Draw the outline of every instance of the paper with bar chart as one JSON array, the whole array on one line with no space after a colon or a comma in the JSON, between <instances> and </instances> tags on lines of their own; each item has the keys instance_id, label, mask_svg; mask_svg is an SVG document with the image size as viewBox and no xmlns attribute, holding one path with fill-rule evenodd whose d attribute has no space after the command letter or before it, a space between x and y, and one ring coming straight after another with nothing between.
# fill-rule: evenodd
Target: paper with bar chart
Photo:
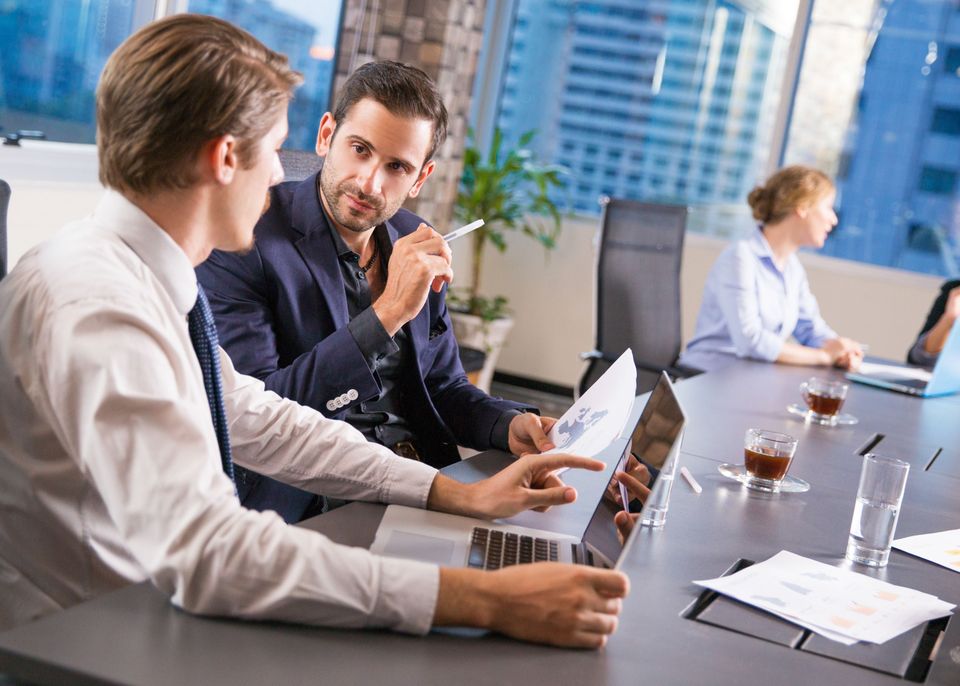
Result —
<instances>
[{"instance_id":1,"label":"paper with bar chart","mask_svg":"<svg viewBox=\"0 0 960 686\"><path fill-rule=\"evenodd\" d=\"M929 594L878 580L849 570L841 569L782 550L774 557L746 568L732 575L695 583L772 613L830 639L849 645L859 641L883 643L924 622L950 614L955 606Z\"/></svg>"},{"instance_id":2,"label":"paper with bar chart","mask_svg":"<svg viewBox=\"0 0 960 686\"><path fill-rule=\"evenodd\" d=\"M960 529L944 531L901 538L893 541L893 547L910 554L943 566L956 572L960 572Z\"/></svg>"}]
</instances>

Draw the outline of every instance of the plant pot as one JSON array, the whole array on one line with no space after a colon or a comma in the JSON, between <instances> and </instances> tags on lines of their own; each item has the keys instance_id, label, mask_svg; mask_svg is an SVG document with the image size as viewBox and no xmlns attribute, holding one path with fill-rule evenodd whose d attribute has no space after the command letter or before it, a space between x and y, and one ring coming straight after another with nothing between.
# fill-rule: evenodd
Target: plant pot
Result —
<instances>
[{"instance_id":1,"label":"plant pot","mask_svg":"<svg viewBox=\"0 0 960 686\"><path fill-rule=\"evenodd\" d=\"M478 316L451 311L450 315L453 325L455 337L460 345L482 350L486 353L486 359L480 372L476 386L489 394L492 380L497 360L507 337L514 324L513 318L509 317L486 321Z\"/></svg>"}]
</instances>

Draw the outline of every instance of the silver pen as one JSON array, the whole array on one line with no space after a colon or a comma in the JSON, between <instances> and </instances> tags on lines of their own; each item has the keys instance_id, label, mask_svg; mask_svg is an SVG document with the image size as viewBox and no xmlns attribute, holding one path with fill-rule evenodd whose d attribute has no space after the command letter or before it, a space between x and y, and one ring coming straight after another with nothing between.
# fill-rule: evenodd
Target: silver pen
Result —
<instances>
[{"instance_id":1,"label":"silver pen","mask_svg":"<svg viewBox=\"0 0 960 686\"><path fill-rule=\"evenodd\" d=\"M483 226L485 222L482 218L477 220L450 232L444 235L444 238L448 243L469 233Z\"/></svg>"}]
</instances>

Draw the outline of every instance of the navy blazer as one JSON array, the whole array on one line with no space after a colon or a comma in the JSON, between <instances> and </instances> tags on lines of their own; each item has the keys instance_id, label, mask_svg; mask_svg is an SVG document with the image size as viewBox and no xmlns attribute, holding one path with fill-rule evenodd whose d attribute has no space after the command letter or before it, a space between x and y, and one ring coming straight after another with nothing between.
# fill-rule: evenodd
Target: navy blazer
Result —
<instances>
[{"instance_id":1,"label":"navy blazer","mask_svg":"<svg viewBox=\"0 0 960 686\"><path fill-rule=\"evenodd\" d=\"M359 403L380 397L381 385L378 374L372 372L347 326L349 314L339 261L317 193L317 174L303 181L282 184L271 189L271 206L255 228L255 247L245 255L215 251L196 271L213 309L222 348L226 350L238 371L261 379L269 390L323 412L326 416L342 420L345 410ZM406 326L416 369L403 380L407 420L416 435L423 460L438 468L458 461L457 443L480 450L489 448L493 425L506 410L535 408L490 397L466 380L445 302L446 287L439 293L431 292L423 309ZM239 484L242 502L248 507L277 510L287 521L300 521L315 496L248 472L244 483ZM386 223L391 243L415 230L423 220L403 208ZM328 402L340 398L340 410L328 410Z\"/></svg>"}]
</instances>

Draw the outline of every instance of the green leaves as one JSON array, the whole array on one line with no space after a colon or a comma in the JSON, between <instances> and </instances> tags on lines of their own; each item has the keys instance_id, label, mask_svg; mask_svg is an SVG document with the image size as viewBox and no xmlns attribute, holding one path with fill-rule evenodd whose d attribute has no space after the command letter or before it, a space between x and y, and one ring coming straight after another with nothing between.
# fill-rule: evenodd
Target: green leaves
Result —
<instances>
[{"instance_id":1,"label":"green leaves","mask_svg":"<svg viewBox=\"0 0 960 686\"><path fill-rule=\"evenodd\" d=\"M506 231L518 231L537 241L548 250L554 248L561 229L561 213L549 196L552 190L562 185L561 176L567 173L561 166L538 164L528 148L536 133L533 129L521 135L515 148L504 150L502 131L495 129L490 147L485 156L475 147L473 130L468 132L470 144L464 152L464 165L455 210L456 219L462 224L482 217L486 225L474 232L473 281L468 299L470 313L482 316L480 310L489 311L478 296L480 269L485 243L490 242L500 253L507 249ZM499 295L492 302L502 299L505 305L506 299Z\"/></svg>"}]
</instances>

